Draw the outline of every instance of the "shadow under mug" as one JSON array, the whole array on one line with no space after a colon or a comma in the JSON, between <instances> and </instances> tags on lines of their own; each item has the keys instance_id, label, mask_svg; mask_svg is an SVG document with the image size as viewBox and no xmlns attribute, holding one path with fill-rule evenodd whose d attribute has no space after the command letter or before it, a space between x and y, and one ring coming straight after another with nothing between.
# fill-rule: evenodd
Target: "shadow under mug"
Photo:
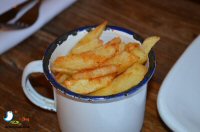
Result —
<instances>
[{"instance_id":1,"label":"shadow under mug","mask_svg":"<svg viewBox=\"0 0 200 132\"><path fill-rule=\"evenodd\" d=\"M107 96L92 96L82 95L72 92L65 88L56 81L50 69L52 62L59 56L66 55L77 42L89 31L96 26L89 26L80 28L65 34L60 37L49 46L46 51L44 55L43 60L39 60L31 62L25 67L22 78L22 84L23 90L28 99L33 103L41 108L57 112L58 119L61 130L65 132L134 132L140 131L142 127L143 123L145 108L146 100L147 84L150 79L154 73L156 63L154 54L151 50L148 56L148 71L144 78L138 85L133 87L128 90L118 94ZM107 26L101 37L104 42L106 42L117 36L121 38L123 42L127 43L130 42L137 42L142 44L143 40L140 36L133 32L123 28L114 26ZM52 85L54 94L54 100L45 97L36 92L33 87L32 87L28 78L30 74L34 73L39 72L44 73L46 77Z\"/></svg>"}]
</instances>

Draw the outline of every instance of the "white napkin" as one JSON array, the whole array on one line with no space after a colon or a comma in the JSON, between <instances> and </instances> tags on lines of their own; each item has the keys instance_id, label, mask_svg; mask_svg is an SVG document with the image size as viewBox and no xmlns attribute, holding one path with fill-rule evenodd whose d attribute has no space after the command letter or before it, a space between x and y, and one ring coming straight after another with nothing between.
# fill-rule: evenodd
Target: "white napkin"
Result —
<instances>
[{"instance_id":1,"label":"white napkin","mask_svg":"<svg viewBox=\"0 0 200 132\"><path fill-rule=\"evenodd\" d=\"M54 0L43 0L41 4L39 14L39 16L36 22L30 27L23 29L19 30L5 31L0 31L0 54L1 54L11 48L18 44L35 32L39 29L45 24L62 11L68 7L77 0L58 0L60 1ZM7 2L7 6L8 5L13 5L13 0L4 0L0 2L0 14L1 14L7 10L8 10L5 5ZM20 0L18 0L14 1L20 3L21 3ZM25 1L23 0L21 0L21 1ZM9 6L11 7L13 6Z\"/></svg>"}]
</instances>

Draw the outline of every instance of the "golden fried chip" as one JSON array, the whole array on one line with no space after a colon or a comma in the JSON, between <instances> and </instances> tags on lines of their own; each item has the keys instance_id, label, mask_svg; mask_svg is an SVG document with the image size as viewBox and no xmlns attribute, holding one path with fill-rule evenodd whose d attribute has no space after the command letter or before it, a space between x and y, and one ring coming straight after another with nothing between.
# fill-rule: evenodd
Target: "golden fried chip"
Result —
<instances>
[{"instance_id":1,"label":"golden fried chip","mask_svg":"<svg viewBox=\"0 0 200 132\"><path fill-rule=\"evenodd\" d=\"M141 46L144 50L147 55L148 55L148 54L153 46L160 40L160 37L156 36L154 36L146 38Z\"/></svg>"},{"instance_id":2,"label":"golden fried chip","mask_svg":"<svg viewBox=\"0 0 200 132\"><path fill-rule=\"evenodd\" d=\"M94 39L90 41L86 44L85 45L81 45L72 49L71 54L79 54L87 51L94 50L94 49L99 47L103 45L103 41L98 39Z\"/></svg>"},{"instance_id":3,"label":"golden fried chip","mask_svg":"<svg viewBox=\"0 0 200 132\"><path fill-rule=\"evenodd\" d=\"M118 45L119 45L121 41L119 38L114 38L114 39L108 42L107 44L95 49L96 50L89 51L79 54L71 54L67 56L63 56L59 57L54 61L52 66L52 70L65 69L70 69L74 71L77 71L85 69L89 69L97 67L100 63L110 58L115 55L118 50L119 46L115 46Z\"/></svg>"},{"instance_id":4,"label":"golden fried chip","mask_svg":"<svg viewBox=\"0 0 200 132\"><path fill-rule=\"evenodd\" d=\"M125 50L132 54L133 55L138 57L138 62L142 64L147 61L148 56L147 55L144 50L145 49L142 49L141 45L137 43L128 43L125 48Z\"/></svg>"},{"instance_id":5,"label":"golden fried chip","mask_svg":"<svg viewBox=\"0 0 200 132\"><path fill-rule=\"evenodd\" d=\"M96 61L94 57L93 58L88 56L83 56L79 54L78 55L74 55L62 56L57 58L52 65L52 67L51 67L53 71L61 71L66 72L71 71L67 69L72 69L73 71L85 69L90 68L96 67L98 66L98 62Z\"/></svg>"},{"instance_id":6,"label":"golden fried chip","mask_svg":"<svg viewBox=\"0 0 200 132\"><path fill-rule=\"evenodd\" d=\"M110 46L115 48L116 49L116 53L114 54L118 54L122 52L122 50L123 52L125 48L125 44L121 42L121 41L120 37L116 37L114 38L106 44L105 45L106 47L110 47Z\"/></svg>"},{"instance_id":7,"label":"golden fried chip","mask_svg":"<svg viewBox=\"0 0 200 132\"><path fill-rule=\"evenodd\" d=\"M130 53L133 55L138 57L138 63L144 64L147 60L148 56L141 47L136 47L138 48L134 48Z\"/></svg>"},{"instance_id":8,"label":"golden fried chip","mask_svg":"<svg viewBox=\"0 0 200 132\"><path fill-rule=\"evenodd\" d=\"M132 55L129 53L125 51L122 52L122 53L115 56L109 59L102 63L104 64L101 65L114 65L118 66L117 69L117 73L119 74L123 72L134 63L137 62L138 58L137 57Z\"/></svg>"},{"instance_id":9,"label":"golden fried chip","mask_svg":"<svg viewBox=\"0 0 200 132\"><path fill-rule=\"evenodd\" d=\"M72 75L72 74L77 72L78 71L66 68L58 67L52 66L51 69L53 72L65 73L66 74Z\"/></svg>"},{"instance_id":10,"label":"golden fried chip","mask_svg":"<svg viewBox=\"0 0 200 132\"><path fill-rule=\"evenodd\" d=\"M147 71L147 69L144 65L137 63L135 63L123 73L115 78L109 85L104 88L98 90L88 95L97 96L104 96L111 95L123 92L131 88L132 87L136 86L144 77Z\"/></svg>"},{"instance_id":11,"label":"golden fried chip","mask_svg":"<svg viewBox=\"0 0 200 132\"><path fill-rule=\"evenodd\" d=\"M67 88L72 91L76 93L83 94L87 94L91 92L95 91L102 88L106 86L111 82L114 77L114 75L106 75L108 76L97 77L99 78L88 79L72 80L74 79L70 80L67 80L64 82L66 87Z\"/></svg>"},{"instance_id":12,"label":"golden fried chip","mask_svg":"<svg viewBox=\"0 0 200 132\"><path fill-rule=\"evenodd\" d=\"M119 49L119 45L121 41L121 39L119 38L115 38L111 40L104 45L100 47L88 52L88 53L92 53L96 56L100 56L101 60L102 58L104 62L105 59L103 59L103 57L107 57L106 58L107 59L113 56L114 56Z\"/></svg>"},{"instance_id":13,"label":"golden fried chip","mask_svg":"<svg viewBox=\"0 0 200 132\"><path fill-rule=\"evenodd\" d=\"M95 29L91 31L82 38L71 51L72 54L79 54L87 51L92 50L96 48L101 46L102 45L102 41L99 40L100 35L101 35L105 28L107 24L107 21L105 21L100 25L95 28Z\"/></svg>"},{"instance_id":14,"label":"golden fried chip","mask_svg":"<svg viewBox=\"0 0 200 132\"><path fill-rule=\"evenodd\" d=\"M140 47L140 44L139 43L135 43L129 42L129 43L125 45L125 49L127 52L131 52L134 48L136 48Z\"/></svg>"},{"instance_id":15,"label":"golden fried chip","mask_svg":"<svg viewBox=\"0 0 200 132\"><path fill-rule=\"evenodd\" d=\"M55 77L57 82L61 83L61 84L67 79L71 76L70 75L61 73L58 73Z\"/></svg>"},{"instance_id":16,"label":"golden fried chip","mask_svg":"<svg viewBox=\"0 0 200 132\"><path fill-rule=\"evenodd\" d=\"M82 70L84 71L78 72L72 75L72 78L75 79L88 79L95 78L103 76L110 74L116 73L117 71L117 66L115 65L107 65L109 66L104 66L98 67L94 69Z\"/></svg>"}]
</instances>

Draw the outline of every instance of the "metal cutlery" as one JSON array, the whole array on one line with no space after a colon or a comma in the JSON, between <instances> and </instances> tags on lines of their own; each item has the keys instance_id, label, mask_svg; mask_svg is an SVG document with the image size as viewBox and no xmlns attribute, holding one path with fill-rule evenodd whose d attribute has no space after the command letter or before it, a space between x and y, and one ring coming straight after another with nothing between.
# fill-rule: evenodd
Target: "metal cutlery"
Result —
<instances>
[{"instance_id":1,"label":"metal cutlery","mask_svg":"<svg viewBox=\"0 0 200 132\"><path fill-rule=\"evenodd\" d=\"M34 0L29 0L25 2L24 2L21 4L16 6L10 10L6 12L1 15L0 16L0 23L6 23L7 22L16 16L19 11L27 5L33 1Z\"/></svg>"},{"instance_id":2,"label":"metal cutlery","mask_svg":"<svg viewBox=\"0 0 200 132\"><path fill-rule=\"evenodd\" d=\"M0 23L0 30L3 31L8 30L19 29L23 29L29 27L34 24L37 19L39 15L39 9L41 2L41 0L38 0L36 4L35 2L35 5L24 14L23 15L23 16L16 21L12 23Z\"/></svg>"}]
</instances>

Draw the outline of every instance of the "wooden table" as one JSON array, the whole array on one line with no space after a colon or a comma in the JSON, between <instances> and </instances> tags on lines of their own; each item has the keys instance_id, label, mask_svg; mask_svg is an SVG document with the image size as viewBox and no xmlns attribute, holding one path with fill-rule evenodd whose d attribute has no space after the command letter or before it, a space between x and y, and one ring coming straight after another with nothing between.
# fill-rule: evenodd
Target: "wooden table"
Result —
<instances>
[{"instance_id":1,"label":"wooden table","mask_svg":"<svg viewBox=\"0 0 200 132\"><path fill-rule=\"evenodd\" d=\"M31 61L41 59L45 50L57 37L66 32L79 27L87 25L99 24L104 20L108 20L110 25L120 26L134 31L144 37L153 35L157 35L161 37L160 42L155 46L154 50L156 54L157 62L157 66L155 74L149 83L145 116L144 124L142 130L142 131L147 132L147 131L152 132L157 131L162 132L170 130L162 121L158 114L156 102L159 89L164 78L172 66L191 42L200 32L200 2L196 0L175 0L171 1L165 0L139 0L141 1L133 0L80 0L67 9L65 10L42 28L17 46L8 51L0 56L0 116L1 120L0 127L0 131L59 131L58 121L56 117L56 113L47 111L37 107L26 98L22 90L21 81L22 72L26 64ZM5 124L2 118L5 112L10 110L15 111L22 115L28 115L30 120L29 124L30 128L5 128ZM50 85L41 74L35 74L31 76L31 82L41 94L51 98L53 97Z\"/></svg>"}]
</instances>

